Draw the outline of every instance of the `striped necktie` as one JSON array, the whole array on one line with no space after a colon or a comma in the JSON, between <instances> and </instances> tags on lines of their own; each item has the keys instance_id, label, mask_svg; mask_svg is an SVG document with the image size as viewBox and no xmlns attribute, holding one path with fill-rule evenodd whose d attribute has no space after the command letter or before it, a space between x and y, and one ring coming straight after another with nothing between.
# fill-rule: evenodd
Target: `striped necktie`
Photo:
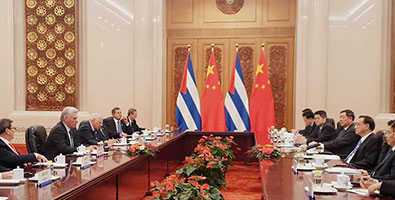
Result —
<instances>
[{"instance_id":1,"label":"striped necktie","mask_svg":"<svg viewBox=\"0 0 395 200\"><path fill-rule=\"evenodd\" d=\"M350 163L351 160L347 160L354 155L358 149L362 142L362 139L360 139L358 143L354 149L352 151L345 159L346 162L349 163Z\"/></svg>"},{"instance_id":2,"label":"striped necktie","mask_svg":"<svg viewBox=\"0 0 395 200\"><path fill-rule=\"evenodd\" d=\"M70 145L72 147L74 147L74 143L72 133L70 129L69 133Z\"/></svg>"}]
</instances>

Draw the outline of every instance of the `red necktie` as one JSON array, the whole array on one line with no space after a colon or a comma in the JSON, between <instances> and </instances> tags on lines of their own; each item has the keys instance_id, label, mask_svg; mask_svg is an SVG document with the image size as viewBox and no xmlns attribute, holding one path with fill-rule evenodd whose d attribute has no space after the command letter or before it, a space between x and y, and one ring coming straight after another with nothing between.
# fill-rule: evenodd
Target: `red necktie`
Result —
<instances>
[{"instance_id":1,"label":"red necktie","mask_svg":"<svg viewBox=\"0 0 395 200\"><path fill-rule=\"evenodd\" d=\"M16 148L14 147L12 143L9 143L14 152L15 153L19 156L20 155Z\"/></svg>"}]
</instances>

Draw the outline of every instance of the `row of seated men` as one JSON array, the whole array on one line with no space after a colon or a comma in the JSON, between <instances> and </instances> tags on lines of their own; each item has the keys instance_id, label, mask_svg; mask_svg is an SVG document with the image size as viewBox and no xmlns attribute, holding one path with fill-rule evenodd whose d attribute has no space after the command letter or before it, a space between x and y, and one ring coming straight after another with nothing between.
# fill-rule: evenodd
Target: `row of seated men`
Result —
<instances>
[{"instance_id":1,"label":"row of seated men","mask_svg":"<svg viewBox=\"0 0 395 200\"><path fill-rule=\"evenodd\" d=\"M395 165L395 120L389 120L387 130L383 131L374 132L375 128L375 122L372 117L365 115L360 115L356 121L354 112L348 109L341 111L339 116L340 120L335 130L334 121L328 118L326 112L322 110L314 112L310 109L303 109L302 114L306 126L304 130L300 130L296 140L298 143L307 144L308 148L318 146L322 147L326 150L338 155L347 163L351 166L357 168L362 173L361 185L366 188L372 193L376 190L380 190L380 194L389 195L395 197Z\"/></svg>"},{"instance_id":2,"label":"row of seated men","mask_svg":"<svg viewBox=\"0 0 395 200\"><path fill-rule=\"evenodd\" d=\"M46 162L47 160L51 160L59 154L67 155L77 151L77 147L81 144L87 146L87 150L93 150L98 143L111 143L115 142L117 138L124 137L143 130L145 129L139 127L136 122L137 112L134 108L129 109L127 117L122 117L121 109L116 107L111 110L112 116L103 120L101 116L97 114L92 114L89 120L83 121L80 124L77 131L78 117L78 109L71 107L65 107L61 113L60 121L52 128L45 142L45 149L44 156L38 153L20 154L11 142L14 138L16 129L12 125L13 120L7 119L0 119L0 173L0 178L12 178L11 170L18 167L24 167L27 163L40 162Z\"/></svg>"}]
</instances>

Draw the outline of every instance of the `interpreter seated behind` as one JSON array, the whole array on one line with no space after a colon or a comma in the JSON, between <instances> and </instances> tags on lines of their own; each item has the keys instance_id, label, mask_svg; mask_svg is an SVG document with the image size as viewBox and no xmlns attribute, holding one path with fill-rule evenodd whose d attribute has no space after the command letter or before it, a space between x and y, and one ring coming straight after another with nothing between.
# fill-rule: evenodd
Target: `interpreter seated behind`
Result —
<instances>
[{"instance_id":1,"label":"interpreter seated behind","mask_svg":"<svg viewBox=\"0 0 395 200\"><path fill-rule=\"evenodd\" d=\"M4 172L4 171L8 171L18 167L18 166L23 167L25 163L36 162L45 162L48 160L42 155L37 153L21 154L16 149L11 142L14 138L15 132L15 127L12 126L12 120L8 119L1 119L0 122L0 170Z\"/></svg>"}]
</instances>

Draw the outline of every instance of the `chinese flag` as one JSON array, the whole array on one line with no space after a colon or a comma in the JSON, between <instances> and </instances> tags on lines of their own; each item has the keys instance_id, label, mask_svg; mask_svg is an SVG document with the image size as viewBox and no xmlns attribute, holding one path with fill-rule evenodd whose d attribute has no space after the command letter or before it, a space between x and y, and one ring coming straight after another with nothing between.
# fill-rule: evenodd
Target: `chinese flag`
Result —
<instances>
[{"instance_id":1,"label":"chinese flag","mask_svg":"<svg viewBox=\"0 0 395 200\"><path fill-rule=\"evenodd\" d=\"M222 94L221 87L218 76L217 68L214 55L214 50L211 54L209 64L207 71L205 83L201 101L201 107L202 129L204 131L225 131L226 129L224 102Z\"/></svg>"},{"instance_id":2,"label":"chinese flag","mask_svg":"<svg viewBox=\"0 0 395 200\"><path fill-rule=\"evenodd\" d=\"M267 66L263 51L263 48L262 48L258 65L256 72L256 77L254 82L253 87L252 93L250 99L250 117L251 129L255 134L257 144L266 144L271 143L270 139L268 135L268 128L275 125L274 101L273 98L272 91L268 74Z\"/></svg>"}]
</instances>

